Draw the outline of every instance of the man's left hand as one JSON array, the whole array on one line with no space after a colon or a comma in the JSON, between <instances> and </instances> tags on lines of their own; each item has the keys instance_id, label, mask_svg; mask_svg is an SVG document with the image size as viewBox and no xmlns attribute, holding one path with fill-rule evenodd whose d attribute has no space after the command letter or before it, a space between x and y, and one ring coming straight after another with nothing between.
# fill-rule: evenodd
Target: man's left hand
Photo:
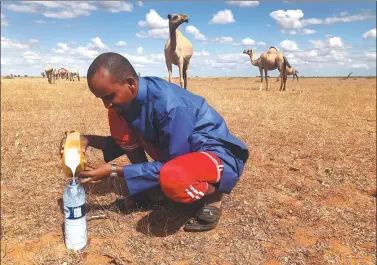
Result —
<instances>
[{"instance_id":1,"label":"man's left hand","mask_svg":"<svg viewBox=\"0 0 377 265\"><path fill-rule=\"evenodd\" d=\"M81 184L82 183L91 182L101 180L110 176L111 172L111 164L105 163L107 164L99 164L94 165L86 163L86 168L92 168L91 170L87 170L80 172L77 176Z\"/></svg>"}]
</instances>

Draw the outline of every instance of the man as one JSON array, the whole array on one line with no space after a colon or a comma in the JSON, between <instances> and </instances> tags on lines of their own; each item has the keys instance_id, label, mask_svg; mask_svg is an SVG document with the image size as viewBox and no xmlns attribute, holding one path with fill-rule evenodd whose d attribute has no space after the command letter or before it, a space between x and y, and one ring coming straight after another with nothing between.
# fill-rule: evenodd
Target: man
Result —
<instances>
[{"instance_id":1,"label":"man","mask_svg":"<svg viewBox=\"0 0 377 265\"><path fill-rule=\"evenodd\" d=\"M156 77L140 77L126 58L116 53L103 53L94 60L88 69L87 80L90 91L98 98L102 100L108 112L111 136L107 137L89 135L84 138L84 150L88 146L101 149L106 163L94 169L81 172L77 176L82 183L100 180L109 176L117 176L125 178L125 186L129 195L133 196L160 186L165 196L174 201L182 203L191 203L204 200L204 205L197 213L195 218L186 223L184 230L189 231L205 231L215 228L221 215L221 204L222 194L231 192L242 173L249 154L247 147L230 133L223 118L207 103L205 99L164 80ZM123 166L107 163L123 154L127 155L132 164ZM155 161L148 162L145 152Z\"/></svg>"}]
</instances>

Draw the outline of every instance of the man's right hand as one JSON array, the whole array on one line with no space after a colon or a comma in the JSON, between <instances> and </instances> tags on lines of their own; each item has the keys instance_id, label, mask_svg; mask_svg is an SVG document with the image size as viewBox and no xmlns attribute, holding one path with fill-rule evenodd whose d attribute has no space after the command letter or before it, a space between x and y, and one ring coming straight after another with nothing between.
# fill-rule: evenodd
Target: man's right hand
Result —
<instances>
[{"instance_id":1,"label":"man's right hand","mask_svg":"<svg viewBox=\"0 0 377 265\"><path fill-rule=\"evenodd\" d=\"M83 154L85 155L86 150L89 144L89 143L88 139L84 136L80 135L80 143ZM66 141L67 135L69 131L66 131L64 132L65 136L63 136L60 142L59 154L61 158L63 156L65 143Z\"/></svg>"}]
</instances>

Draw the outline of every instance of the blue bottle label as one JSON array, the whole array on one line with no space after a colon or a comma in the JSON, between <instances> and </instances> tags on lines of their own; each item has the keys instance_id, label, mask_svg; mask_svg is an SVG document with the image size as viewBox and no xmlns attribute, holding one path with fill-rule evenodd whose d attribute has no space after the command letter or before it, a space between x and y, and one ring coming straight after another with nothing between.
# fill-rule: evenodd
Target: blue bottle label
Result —
<instances>
[{"instance_id":1,"label":"blue bottle label","mask_svg":"<svg viewBox=\"0 0 377 265\"><path fill-rule=\"evenodd\" d=\"M86 203L80 206L74 207L70 207L64 206L64 210L65 218L68 219L72 220L82 218L86 213Z\"/></svg>"}]
</instances>

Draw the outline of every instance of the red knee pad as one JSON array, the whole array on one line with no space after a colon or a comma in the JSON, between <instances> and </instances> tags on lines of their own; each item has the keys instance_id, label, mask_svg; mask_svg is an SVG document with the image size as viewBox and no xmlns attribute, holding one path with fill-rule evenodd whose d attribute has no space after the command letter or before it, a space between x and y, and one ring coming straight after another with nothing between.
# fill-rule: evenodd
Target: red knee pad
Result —
<instances>
[{"instance_id":1,"label":"red knee pad","mask_svg":"<svg viewBox=\"0 0 377 265\"><path fill-rule=\"evenodd\" d=\"M190 203L201 199L206 193L208 189L208 183L218 183L221 179L223 166L221 161L217 156L210 152L195 152L180 156L166 163L160 170L159 182L162 190L167 197L175 201L183 203Z\"/></svg>"}]
</instances>

